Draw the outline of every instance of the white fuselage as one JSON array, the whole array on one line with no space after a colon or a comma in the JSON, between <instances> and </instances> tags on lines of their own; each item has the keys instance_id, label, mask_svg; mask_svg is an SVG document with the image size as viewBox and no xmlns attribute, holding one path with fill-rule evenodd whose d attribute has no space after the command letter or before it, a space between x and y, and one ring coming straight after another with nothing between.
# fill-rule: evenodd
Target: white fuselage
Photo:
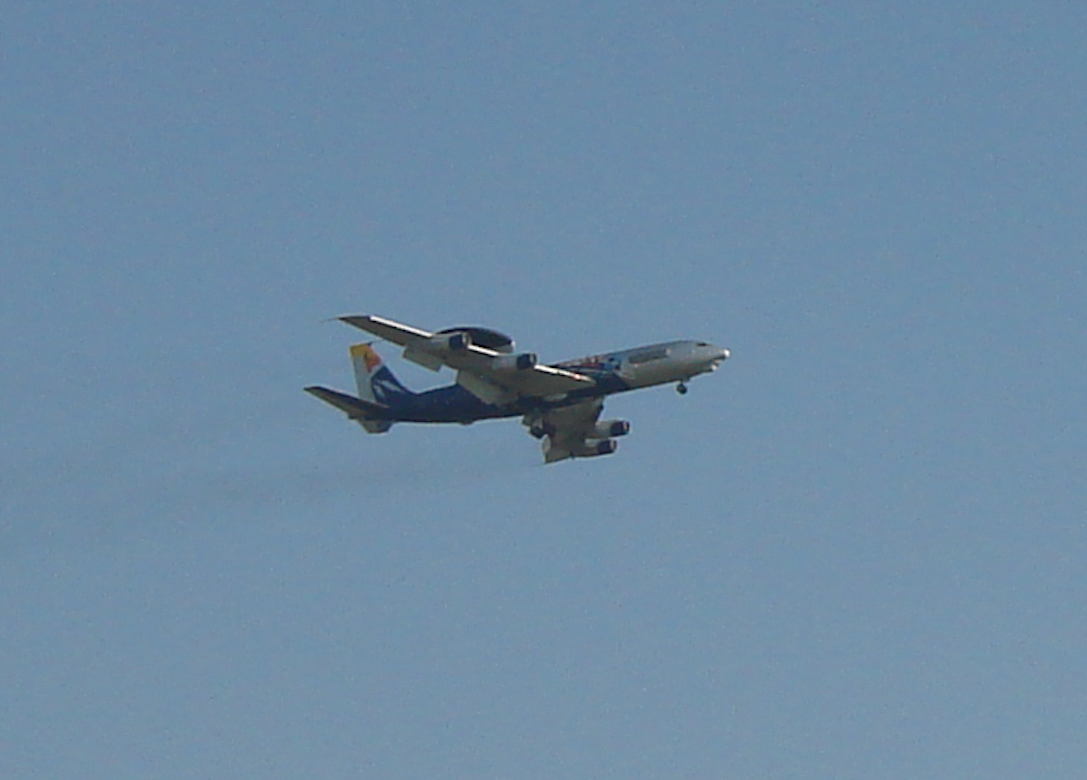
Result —
<instances>
[{"instance_id":1,"label":"white fuselage","mask_svg":"<svg viewBox=\"0 0 1087 780\"><path fill-rule=\"evenodd\" d=\"M612 372L631 389L688 380L697 375L713 371L730 355L729 350L720 348L706 342L690 341L673 341L614 352L605 353L559 364L563 368L575 371L582 370L588 371L595 370Z\"/></svg>"}]
</instances>

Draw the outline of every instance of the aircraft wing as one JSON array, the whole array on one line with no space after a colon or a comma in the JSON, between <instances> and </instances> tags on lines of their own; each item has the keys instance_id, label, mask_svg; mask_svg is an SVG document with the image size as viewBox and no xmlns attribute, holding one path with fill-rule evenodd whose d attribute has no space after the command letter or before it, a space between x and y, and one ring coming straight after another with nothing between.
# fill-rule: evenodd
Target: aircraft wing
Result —
<instances>
[{"instance_id":1,"label":"aircraft wing","mask_svg":"<svg viewBox=\"0 0 1087 780\"><path fill-rule=\"evenodd\" d=\"M598 420L603 409L603 399L597 398L575 404L548 410L536 423L545 433L542 446L546 464L572 457L586 457L613 453L616 447L615 440L599 438L596 429ZM622 423L628 431L630 424Z\"/></svg>"},{"instance_id":2,"label":"aircraft wing","mask_svg":"<svg viewBox=\"0 0 1087 780\"><path fill-rule=\"evenodd\" d=\"M400 346L409 347L421 341L426 341L432 338L434 334L423 330L372 315L341 316L340 320Z\"/></svg>"},{"instance_id":3,"label":"aircraft wing","mask_svg":"<svg viewBox=\"0 0 1087 780\"><path fill-rule=\"evenodd\" d=\"M404 358L436 371L445 365L458 371L457 382L487 403L499 404L511 401L520 396L541 397L560 396L571 391L592 387L596 380L579 373L535 362L535 356L505 354L470 342L458 348L450 347L451 332L434 333L373 315L342 316L340 320L405 348ZM518 358L532 358L519 365Z\"/></svg>"}]
</instances>

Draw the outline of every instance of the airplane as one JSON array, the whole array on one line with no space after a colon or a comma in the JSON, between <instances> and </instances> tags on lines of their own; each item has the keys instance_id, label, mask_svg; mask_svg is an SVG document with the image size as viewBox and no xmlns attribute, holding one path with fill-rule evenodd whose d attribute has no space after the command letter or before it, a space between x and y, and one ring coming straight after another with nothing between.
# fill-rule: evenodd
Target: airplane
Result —
<instances>
[{"instance_id":1,"label":"airplane","mask_svg":"<svg viewBox=\"0 0 1087 780\"><path fill-rule=\"evenodd\" d=\"M606 395L675 382L679 394L687 394L687 382L697 375L715 371L731 353L704 341L673 341L595 355L550 365L539 362L535 353L516 352L513 339L497 330L476 326L452 327L434 333L374 315L353 315L336 319L404 348L403 358L436 372L446 365L456 371L455 384L415 394L399 381L368 342L349 347L358 390L358 397L320 386L305 387L305 391L346 413L369 433L386 433L396 422L469 424L479 420L520 416L531 435L541 440L545 463L615 453L618 438L630 432L630 422L618 419L600 420Z\"/></svg>"}]
</instances>

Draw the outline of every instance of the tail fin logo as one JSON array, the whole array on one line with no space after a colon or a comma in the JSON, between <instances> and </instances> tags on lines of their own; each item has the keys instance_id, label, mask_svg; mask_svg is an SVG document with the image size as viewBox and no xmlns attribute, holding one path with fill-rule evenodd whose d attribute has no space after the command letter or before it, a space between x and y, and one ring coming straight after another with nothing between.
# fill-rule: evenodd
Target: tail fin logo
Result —
<instances>
[{"instance_id":1,"label":"tail fin logo","mask_svg":"<svg viewBox=\"0 0 1087 780\"><path fill-rule=\"evenodd\" d=\"M397 399L412 394L396 378L389 369L385 368L372 375L370 383L374 396L377 401L386 405L392 405Z\"/></svg>"},{"instance_id":2,"label":"tail fin logo","mask_svg":"<svg viewBox=\"0 0 1087 780\"><path fill-rule=\"evenodd\" d=\"M399 382L388 367L384 365L379 355L369 344L357 344L349 348L355 373L359 397L364 400L374 401L387 406L391 406L414 394Z\"/></svg>"},{"instance_id":3,"label":"tail fin logo","mask_svg":"<svg viewBox=\"0 0 1087 780\"><path fill-rule=\"evenodd\" d=\"M354 358L362 357L367 374L373 374L376 369L381 365L381 358L369 344L358 344L351 347L351 356Z\"/></svg>"}]
</instances>

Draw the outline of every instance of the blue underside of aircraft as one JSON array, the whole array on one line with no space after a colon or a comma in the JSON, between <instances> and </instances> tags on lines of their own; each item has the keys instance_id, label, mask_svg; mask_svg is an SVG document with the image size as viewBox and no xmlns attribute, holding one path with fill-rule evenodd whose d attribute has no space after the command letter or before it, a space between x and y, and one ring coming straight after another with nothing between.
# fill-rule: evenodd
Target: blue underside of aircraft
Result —
<instances>
[{"instance_id":1,"label":"blue underside of aircraft","mask_svg":"<svg viewBox=\"0 0 1087 780\"><path fill-rule=\"evenodd\" d=\"M468 423L478 420L520 416L545 409L566 406L588 400L633 389L613 372L600 371L593 374L597 385L583 391L572 392L560 402L550 403L538 398L521 398L511 404L495 405L486 403L460 385L452 385L418 393L406 393L387 396L385 400L386 410L370 414L372 418L398 422L437 423Z\"/></svg>"}]
</instances>

